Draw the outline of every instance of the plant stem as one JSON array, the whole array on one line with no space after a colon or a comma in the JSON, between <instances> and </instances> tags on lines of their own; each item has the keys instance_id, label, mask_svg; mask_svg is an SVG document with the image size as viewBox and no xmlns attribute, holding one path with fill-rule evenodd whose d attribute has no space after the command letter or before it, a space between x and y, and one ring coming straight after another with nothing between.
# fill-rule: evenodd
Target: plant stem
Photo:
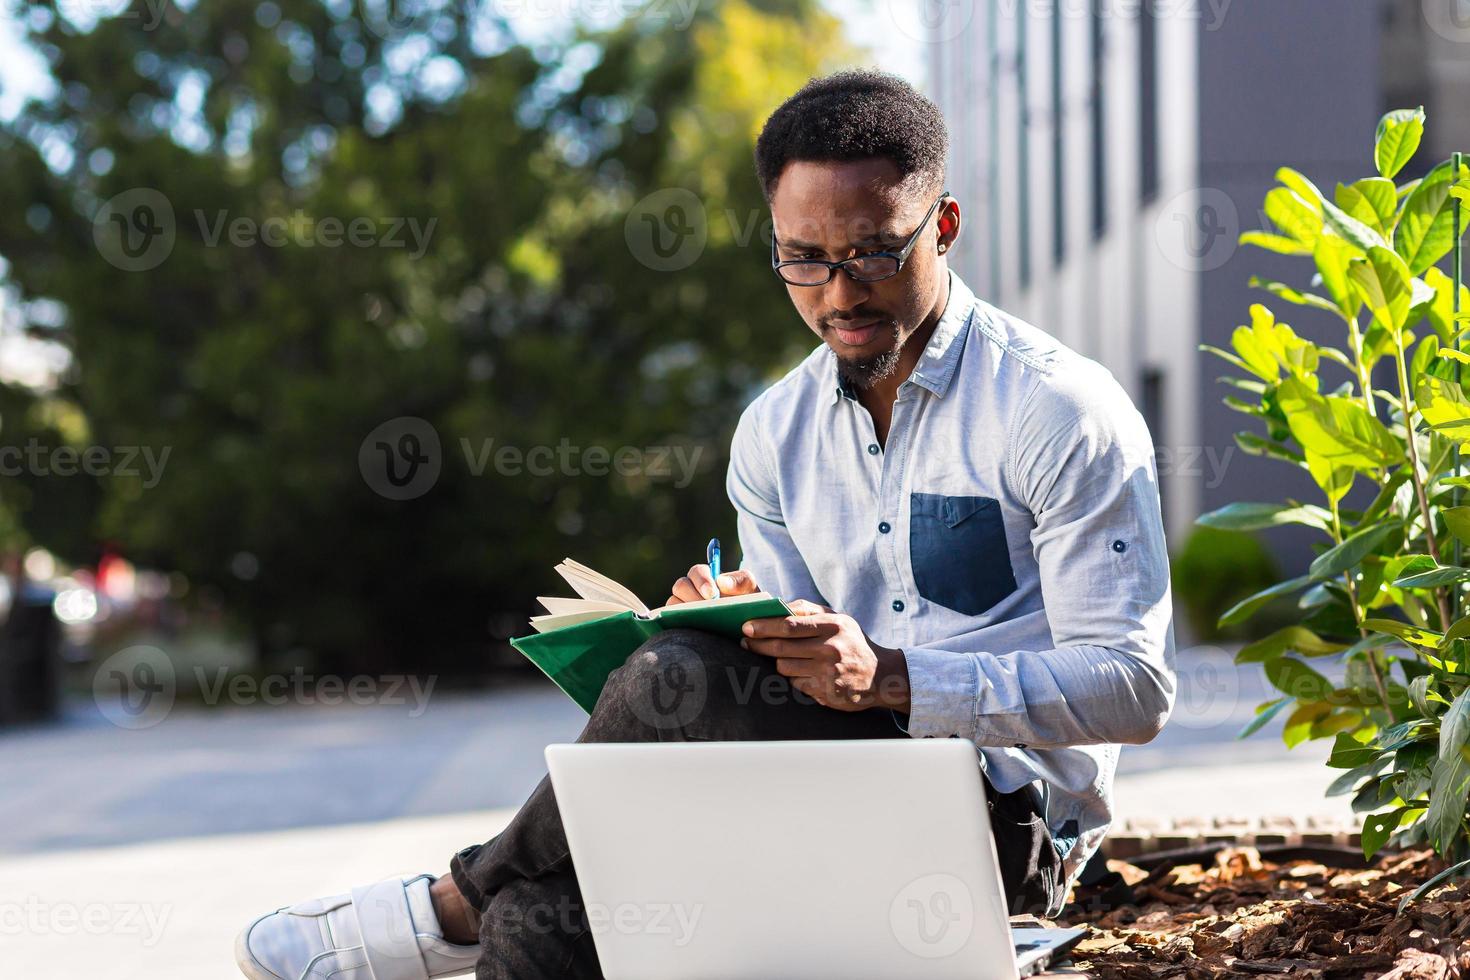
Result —
<instances>
[{"instance_id":1,"label":"plant stem","mask_svg":"<svg viewBox=\"0 0 1470 980\"><path fill-rule=\"evenodd\" d=\"M1360 605L1351 570L1342 573L1348 593L1354 619L1361 638L1367 636L1367 630L1363 624L1365 610ZM1387 690L1377 660L1377 651L1370 649L1364 652L1381 700L1387 711L1389 702ZM1329 498L1333 523L1334 543L1340 543L1343 538L1337 500Z\"/></svg>"},{"instance_id":2,"label":"plant stem","mask_svg":"<svg viewBox=\"0 0 1470 980\"><path fill-rule=\"evenodd\" d=\"M1395 361L1399 383L1406 435L1406 440L1412 479L1418 504L1425 527L1425 537L1428 551L1437 566L1442 564L1423 480L1420 476L1414 417L1415 407L1409 393L1402 336L1397 340ZM1452 622L1449 600L1446 590L1438 586L1434 591L1441 618L1441 630L1447 630Z\"/></svg>"},{"instance_id":3,"label":"plant stem","mask_svg":"<svg viewBox=\"0 0 1470 980\"><path fill-rule=\"evenodd\" d=\"M1357 370L1357 380L1361 389L1365 406L1370 416L1376 418L1376 407L1372 394L1371 381L1362 356L1361 337L1356 317L1343 315L1350 329L1350 352Z\"/></svg>"}]
</instances>

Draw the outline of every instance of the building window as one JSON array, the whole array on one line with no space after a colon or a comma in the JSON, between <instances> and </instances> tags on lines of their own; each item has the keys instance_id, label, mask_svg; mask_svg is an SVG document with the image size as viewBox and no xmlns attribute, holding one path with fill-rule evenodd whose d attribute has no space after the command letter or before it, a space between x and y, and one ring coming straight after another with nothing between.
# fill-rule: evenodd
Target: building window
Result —
<instances>
[{"instance_id":1,"label":"building window","mask_svg":"<svg viewBox=\"0 0 1470 980\"><path fill-rule=\"evenodd\" d=\"M1051 70L1052 170L1053 257L1055 264L1061 265L1065 258L1066 249L1064 127L1063 22L1063 12L1058 8L1053 10L1051 26Z\"/></svg>"},{"instance_id":2,"label":"building window","mask_svg":"<svg viewBox=\"0 0 1470 980\"><path fill-rule=\"evenodd\" d=\"M1140 59L1139 88L1140 104L1139 111L1141 199L1146 203L1155 199L1159 190L1158 86L1157 14L1153 0L1142 0L1139 13L1139 43Z\"/></svg>"},{"instance_id":3,"label":"building window","mask_svg":"<svg viewBox=\"0 0 1470 980\"><path fill-rule=\"evenodd\" d=\"M1107 229L1106 114L1104 13L1102 6L1107 0L1092 0L1090 19L1090 63L1091 73L1090 96L1091 120L1091 154L1092 228L1095 239L1102 237Z\"/></svg>"},{"instance_id":4,"label":"building window","mask_svg":"<svg viewBox=\"0 0 1470 980\"><path fill-rule=\"evenodd\" d=\"M1018 237L1020 286L1024 289L1029 285L1031 277L1030 164L1029 141L1030 121L1029 92L1029 66L1027 54L1027 29L1028 15L1023 5L1016 8L1017 25L1016 36L1017 49L1016 64L1018 87L1018 131L1017 138L1018 160Z\"/></svg>"}]
</instances>

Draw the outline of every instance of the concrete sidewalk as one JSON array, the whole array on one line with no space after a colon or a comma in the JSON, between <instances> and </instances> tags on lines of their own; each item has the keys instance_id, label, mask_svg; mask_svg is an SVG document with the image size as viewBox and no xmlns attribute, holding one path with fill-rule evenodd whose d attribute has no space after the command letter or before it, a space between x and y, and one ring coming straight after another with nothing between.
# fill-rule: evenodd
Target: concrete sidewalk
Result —
<instances>
[{"instance_id":1,"label":"concrete sidewalk","mask_svg":"<svg viewBox=\"0 0 1470 980\"><path fill-rule=\"evenodd\" d=\"M332 894L400 872L446 872L449 856L465 845L497 834L515 812L510 808L425 818L255 834L201 837L158 843L40 854L0 860L0 976L41 980L202 980L239 978L232 952L235 935L253 916L307 898Z\"/></svg>"}]
</instances>

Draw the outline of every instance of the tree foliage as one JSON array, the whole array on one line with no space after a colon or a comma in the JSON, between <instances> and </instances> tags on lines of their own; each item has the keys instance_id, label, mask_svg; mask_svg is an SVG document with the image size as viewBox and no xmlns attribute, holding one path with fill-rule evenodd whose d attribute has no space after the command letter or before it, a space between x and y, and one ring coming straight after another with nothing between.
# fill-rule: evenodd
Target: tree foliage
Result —
<instances>
[{"instance_id":1,"label":"tree foliage","mask_svg":"<svg viewBox=\"0 0 1470 980\"><path fill-rule=\"evenodd\" d=\"M554 562L570 553L657 599L713 533L733 531L722 478L729 434L744 400L812 343L767 267L766 211L750 165L754 136L766 112L833 57L834 21L807 0L734 0L697 6L688 25L646 15L551 41L526 41L487 7L399 6L392 17L370 2L223 0L166 7L153 30L142 4L81 29L43 3L19 9L58 87L0 128L0 253L20 308L62 312L29 328L67 346L74 360L62 386L37 398L0 390L0 444L19 444L59 405L75 425L45 436L80 446L167 448L163 478L26 476L6 500L28 537L80 562L105 543L219 593L269 652L313 653L334 666L478 670L495 638L519 631ZM399 416L426 419L442 442L438 482L419 497L394 501L373 490L358 464L367 434ZM687 487L660 473L499 472L493 451L565 446L697 448L699 467ZM639 222L677 188L698 202L672 217L707 229L698 257L667 269L635 243ZM164 207L127 211L116 196L140 189L162 195L175 229L165 258L145 269L121 246L164 219ZM366 218L374 244L328 244L332 225ZM58 515L42 505L52 486L83 487Z\"/></svg>"}]
</instances>

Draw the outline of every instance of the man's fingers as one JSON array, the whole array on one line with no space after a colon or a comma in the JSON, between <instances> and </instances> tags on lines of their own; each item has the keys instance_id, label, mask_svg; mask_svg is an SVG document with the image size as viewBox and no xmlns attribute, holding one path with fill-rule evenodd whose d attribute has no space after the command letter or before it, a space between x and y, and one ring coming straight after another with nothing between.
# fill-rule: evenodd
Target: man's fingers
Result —
<instances>
[{"instance_id":1,"label":"man's fingers","mask_svg":"<svg viewBox=\"0 0 1470 980\"><path fill-rule=\"evenodd\" d=\"M743 626L743 632L748 637L760 638L773 637L802 637L825 636L837 631L836 621L827 613L815 613L814 614L761 618L749 620Z\"/></svg>"},{"instance_id":2,"label":"man's fingers","mask_svg":"<svg viewBox=\"0 0 1470 980\"><path fill-rule=\"evenodd\" d=\"M703 598L699 593L697 588L687 575L675 583L672 590L672 598L677 602L687 602L696 601Z\"/></svg>"},{"instance_id":3,"label":"man's fingers","mask_svg":"<svg viewBox=\"0 0 1470 980\"><path fill-rule=\"evenodd\" d=\"M707 564L697 564L691 567L686 577L692 584L697 592L699 598L706 599L716 598L717 594L710 568Z\"/></svg>"},{"instance_id":4,"label":"man's fingers","mask_svg":"<svg viewBox=\"0 0 1470 980\"><path fill-rule=\"evenodd\" d=\"M833 612L830 608L818 604L807 600L798 599L787 601L786 605L794 615L803 616L816 615Z\"/></svg>"},{"instance_id":5,"label":"man's fingers","mask_svg":"<svg viewBox=\"0 0 1470 980\"><path fill-rule=\"evenodd\" d=\"M816 677L820 672L820 666L817 660L809 658L778 657L775 662L776 672L790 678Z\"/></svg>"},{"instance_id":6,"label":"man's fingers","mask_svg":"<svg viewBox=\"0 0 1470 980\"><path fill-rule=\"evenodd\" d=\"M721 595L739 595L750 594L760 591L751 573L744 570L735 570L722 573L719 577L718 584Z\"/></svg>"}]
</instances>

